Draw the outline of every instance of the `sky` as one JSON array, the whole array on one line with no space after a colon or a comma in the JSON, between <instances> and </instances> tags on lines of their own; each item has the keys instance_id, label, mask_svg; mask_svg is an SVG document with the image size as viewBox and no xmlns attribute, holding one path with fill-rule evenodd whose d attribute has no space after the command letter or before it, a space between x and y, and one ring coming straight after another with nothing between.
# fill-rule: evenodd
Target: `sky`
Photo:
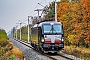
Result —
<instances>
[{"instance_id":1,"label":"sky","mask_svg":"<svg viewBox=\"0 0 90 60\"><path fill-rule=\"evenodd\" d=\"M33 10L37 9L41 8L40 9L44 7L41 6L37 4L39 3L44 6L48 4L54 0L0 0L0 27L2 28L7 32L8 32L14 27L18 24L16 23L20 23L20 21L24 22L24 20L27 25L27 22L28 16L34 15L38 15L36 14L38 13Z\"/></svg>"}]
</instances>

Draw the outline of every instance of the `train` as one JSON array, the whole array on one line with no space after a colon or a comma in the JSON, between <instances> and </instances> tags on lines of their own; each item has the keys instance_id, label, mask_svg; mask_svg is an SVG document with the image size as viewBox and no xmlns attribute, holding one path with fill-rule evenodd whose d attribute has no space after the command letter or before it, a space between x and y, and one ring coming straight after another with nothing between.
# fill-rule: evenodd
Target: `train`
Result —
<instances>
[{"instance_id":1,"label":"train","mask_svg":"<svg viewBox=\"0 0 90 60\"><path fill-rule=\"evenodd\" d=\"M40 22L36 24L31 27L31 46L35 48L35 49L44 53L49 53L49 52L53 53L57 53L64 48L64 37L63 26L61 22L49 21L42 21L44 22Z\"/></svg>"}]
</instances>

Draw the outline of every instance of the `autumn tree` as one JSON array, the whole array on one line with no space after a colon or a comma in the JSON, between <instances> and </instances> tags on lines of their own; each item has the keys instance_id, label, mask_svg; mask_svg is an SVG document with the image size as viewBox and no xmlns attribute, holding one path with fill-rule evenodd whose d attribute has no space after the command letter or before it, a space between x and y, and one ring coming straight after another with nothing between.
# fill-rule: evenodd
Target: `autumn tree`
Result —
<instances>
[{"instance_id":1,"label":"autumn tree","mask_svg":"<svg viewBox=\"0 0 90 60\"><path fill-rule=\"evenodd\" d=\"M90 7L88 4L85 6L84 7L83 3L77 2L60 2L58 5L57 11L58 17L58 21L62 22L64 27L65 43L67 44L71 44L69 43L73 44L77 44L75 45L80 46L78 45L83 46L84 45L85 46L89 46L90 42L90 28L89 30L90 26L90 23L89 25L90 21L89 11L90 9L87 7Z\"/></svg>"},{"instance_id":2,"label":"autumn tree","mask_svg":"<svg viewBox=\"0 0 90 60\"><path fill-rule=\"evenodd\" d=\"M83 15L83 19L84 21L82 22L86 22L87 27L85 31L85 40L84 38L86 45L87 48L90 44L90 0L81 0L81 4L82 4L84 8Z\"/></svg>"}]
</instances>

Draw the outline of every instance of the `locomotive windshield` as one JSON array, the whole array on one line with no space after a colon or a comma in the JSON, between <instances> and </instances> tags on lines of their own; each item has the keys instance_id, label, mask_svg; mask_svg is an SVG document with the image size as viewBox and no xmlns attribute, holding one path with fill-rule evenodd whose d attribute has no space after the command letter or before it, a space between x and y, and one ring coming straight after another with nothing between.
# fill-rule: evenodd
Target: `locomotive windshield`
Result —
<instances>
[{"instance_id":1,"label":"locomotive windshield","mask_svg":"<svg viewBox=\"0 0 90 60\"><path fill-rule=\"evenodd\" d=\"M53 25L53 33L62 33L62 26L60 25Z\"/></svg>"},{"instance_id":2,"label":"locomotive windshield","mask_svg":"<svg viewBox=\"0 0 90 60\"><path fill-rule=\"evenodd\" d=\"M52 25L44 25L43 27L44 29L44 33L63 33L62 28L63 27L59 24L55 25L56 24Z\"/></svg>"},{"instance_id":3,"label":"locomotive windshield","mask_svg":"<svg viewBox=\"0 0 90 60\"><path fill-rule=\"evenodd\" d=\"M52 27L51 25L44 25L44 33L49 33Z\"/></svg>"}]
</instances>

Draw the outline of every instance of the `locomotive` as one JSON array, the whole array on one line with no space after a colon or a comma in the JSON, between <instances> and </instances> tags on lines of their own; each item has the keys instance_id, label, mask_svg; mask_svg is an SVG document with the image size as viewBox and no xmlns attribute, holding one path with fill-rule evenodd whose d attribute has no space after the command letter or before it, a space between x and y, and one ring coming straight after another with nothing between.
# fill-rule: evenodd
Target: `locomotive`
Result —
<instances>
[{"instance_id":1,"label":"locomotive","mask_svg":"<svg viewBox=\"0 0 90 60\"><path fill-rule=\"evenodd\" d=\"M40 22L36 24L33 26L32 25L31 32L31 43L32 47L33 47L37 50L42 51L44 53L49 53L47 52L56 53L60 51L60 50L64 48L64 44L63 37L64 39L63 33L64 35L63 31L63 27L61 23L62 22L48 21L43 21L45 22Z\"/></svg>"}]
</instances>

